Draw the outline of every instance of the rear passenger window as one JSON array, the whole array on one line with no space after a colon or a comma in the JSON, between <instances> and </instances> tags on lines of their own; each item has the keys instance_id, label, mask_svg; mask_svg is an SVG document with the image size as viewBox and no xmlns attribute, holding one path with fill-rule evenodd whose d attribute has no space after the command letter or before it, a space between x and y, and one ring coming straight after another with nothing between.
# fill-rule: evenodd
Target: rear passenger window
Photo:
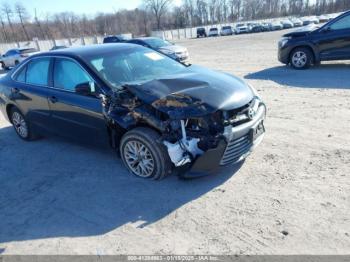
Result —
<instances>
[{"instance_id":1,"label":"rear passenger window","mask_svg":"<svg viewBox=\"0 0 350 262\"><path fill-rule=\"evenodd\" d=\"M50 58L36 58L38 59L34 59L27 65L26 76L26 83L36 85L48 85L48 74L49 70Z\"/></svg>"}]
</instances>

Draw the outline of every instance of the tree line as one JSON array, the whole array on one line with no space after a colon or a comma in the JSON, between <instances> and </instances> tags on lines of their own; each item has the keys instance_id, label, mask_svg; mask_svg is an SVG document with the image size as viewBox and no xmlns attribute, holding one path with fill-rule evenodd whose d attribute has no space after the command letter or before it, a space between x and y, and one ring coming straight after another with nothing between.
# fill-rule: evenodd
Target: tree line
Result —
<instances>
[{"instance_id":1,"label":"tree line","mask_svg":"<svg viewBox=\"0 0 350 262\"><path fill-rule=\"evenodd\" d=\"M39 18L36 11L32 16L21 2L11 5L7 2L0 3L0 42L9 42L30 41L34 38L45 39L55 39L87 36L131 33L138 36L149 35L152 30L175 29L175 28L192 27L211 24L270 18L294 15L317 15L344 11L350 9L350 0L344 0L221 0L182 0L181 6L175 6L173 0L143 0L138 8L131 10L116 10L111 13L96 13L93 17L68 11L51 14L41 12Z\"/></svg>"}]
</instances>

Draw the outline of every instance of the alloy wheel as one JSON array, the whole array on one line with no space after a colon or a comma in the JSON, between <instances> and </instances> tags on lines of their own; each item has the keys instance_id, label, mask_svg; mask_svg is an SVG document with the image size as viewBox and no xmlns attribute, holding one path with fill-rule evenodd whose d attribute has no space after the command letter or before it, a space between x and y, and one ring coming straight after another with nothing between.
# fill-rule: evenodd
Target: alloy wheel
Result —
<instances>
[{"instance_id":1,"label":"alloy wheel","mask_svg":"<svg viewBox=\"0 0 350 262\"><path fill-rule=\"evenodd\" d=\"M131 140L125 144L123 152L125 161L132 172L136 175L145 178L152 176L153 172L155 168L155 163L151 151L147 148L148 147L139 141Z\"/></svg>"},{"instance_id":2,"label":"alloy wheel","mask_svg":"<svg viewBox=\"0 0 350 262\"><path fill-rule=\"evenodd\" d=\"M295 67L300 68L304 67L307 63L307 57L306 53L305 53L301 51L298 51L294 53L292 57L292 62Z\"/></svg>"},{"instance_id":3,"label":"alloy wheel","mask_svg":"<svg viewBox=\"0 0 350 262\"><path fill-rule=\"evenodd\" d=\"M12 122L14 126L15 129L19 135L23 138L27 138L28 136L28 127L26 122L22 115L17 112L14 112L12 115Z\"/></svg>"}]
</instances>

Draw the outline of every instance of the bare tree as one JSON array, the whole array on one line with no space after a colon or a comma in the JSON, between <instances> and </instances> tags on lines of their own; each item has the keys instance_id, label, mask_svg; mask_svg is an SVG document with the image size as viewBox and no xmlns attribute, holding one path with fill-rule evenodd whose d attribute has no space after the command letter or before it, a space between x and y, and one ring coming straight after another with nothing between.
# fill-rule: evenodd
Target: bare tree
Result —
<instances>
[{"instance_id":1,"label":"bare tree","mask_svg":"<svg viewBox=\"0 0 350 262\"><path fill-rule=\"evenodd\" d=\"M6 17L7 19L7 21L11 30L12 36L12 37L16 42L16 37L13 26L11 18L12 18L13 13L11 7L7 2L3 2L1 10Z\"/></svg>"},{"instance_id":2,"label":"bare tree","mask_svg":"<svg viewBox=\"0 0 350 262\"><path fill-rule=\"evenodd\" d=\"M161 24L163 16L165 15L169 6L172 2L172 0L143 0L145 4L151 11L155 16L157 25L157 29L160 30L161 28Z\"/></svg>"},{"instance_id":3,"label":"bare tree","mask_svg":"<svg viewBox=\"0 0 350 262\"><path fill-rule=\"evenodd\" d=\"M45 34L40 22L37 16L37 11L36 9L34 10L35 14L34 20L41 35L44 40L45 38Z\"/></svg>"},{"instance_id":4,"label":"bare tree","mask_svg":"<svg viewBox=\"0 0 350 262\"><path fill-rule=\"evenodd\" d=\"M29 16L25 7L23 6L21 2L17 2L15 5L15 12L16 12L22 28L25 35L26 36L26 40L29 41L30 39L27 31L25 25L25 21L28 17Z\"/></svg>"},{"instance_id":5,"label":"bare tree","mask_svg":"<svg viewBox=\"0 0 350 262\"><path fill-rule=\"evenodd\" d=\"M1 15L0 16L0 21L2 30L3 38L5 42L8 42L8 38L6 29L5 24Z\"/></svg>"}]
</instances>

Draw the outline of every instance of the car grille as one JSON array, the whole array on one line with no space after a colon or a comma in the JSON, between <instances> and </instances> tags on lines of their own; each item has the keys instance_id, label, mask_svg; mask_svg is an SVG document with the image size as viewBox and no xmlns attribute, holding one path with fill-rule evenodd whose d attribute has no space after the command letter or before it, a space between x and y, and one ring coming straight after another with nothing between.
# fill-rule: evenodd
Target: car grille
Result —
<instances>
[{"instance_id":1,"label":"car grille","mask_svg":"<svg viewBox=\"0 0 350 262\"><path fill-rule=\"evenodd\" d=\"M253 99L247 104L241 107L236 109L230 110L225 111L226 120L228 120L233 127L236 126L237 126L250 121L252 119L249 119L248 114L248 112L250 108L255 106L256 101Z\"/></svg>"},{"instance_id":2,"label":"car grille","mask_svg":"<svg viewBox=\"0 0 350 262\"><path fill-rule=\"evenodd\" d=\"M249 152L250 148L252 147L252 143L248 134L239 138L231 140L228 144L221 160L220 165L227 165L238 161L242 155Z\"/></svg>"}]
</instances>

